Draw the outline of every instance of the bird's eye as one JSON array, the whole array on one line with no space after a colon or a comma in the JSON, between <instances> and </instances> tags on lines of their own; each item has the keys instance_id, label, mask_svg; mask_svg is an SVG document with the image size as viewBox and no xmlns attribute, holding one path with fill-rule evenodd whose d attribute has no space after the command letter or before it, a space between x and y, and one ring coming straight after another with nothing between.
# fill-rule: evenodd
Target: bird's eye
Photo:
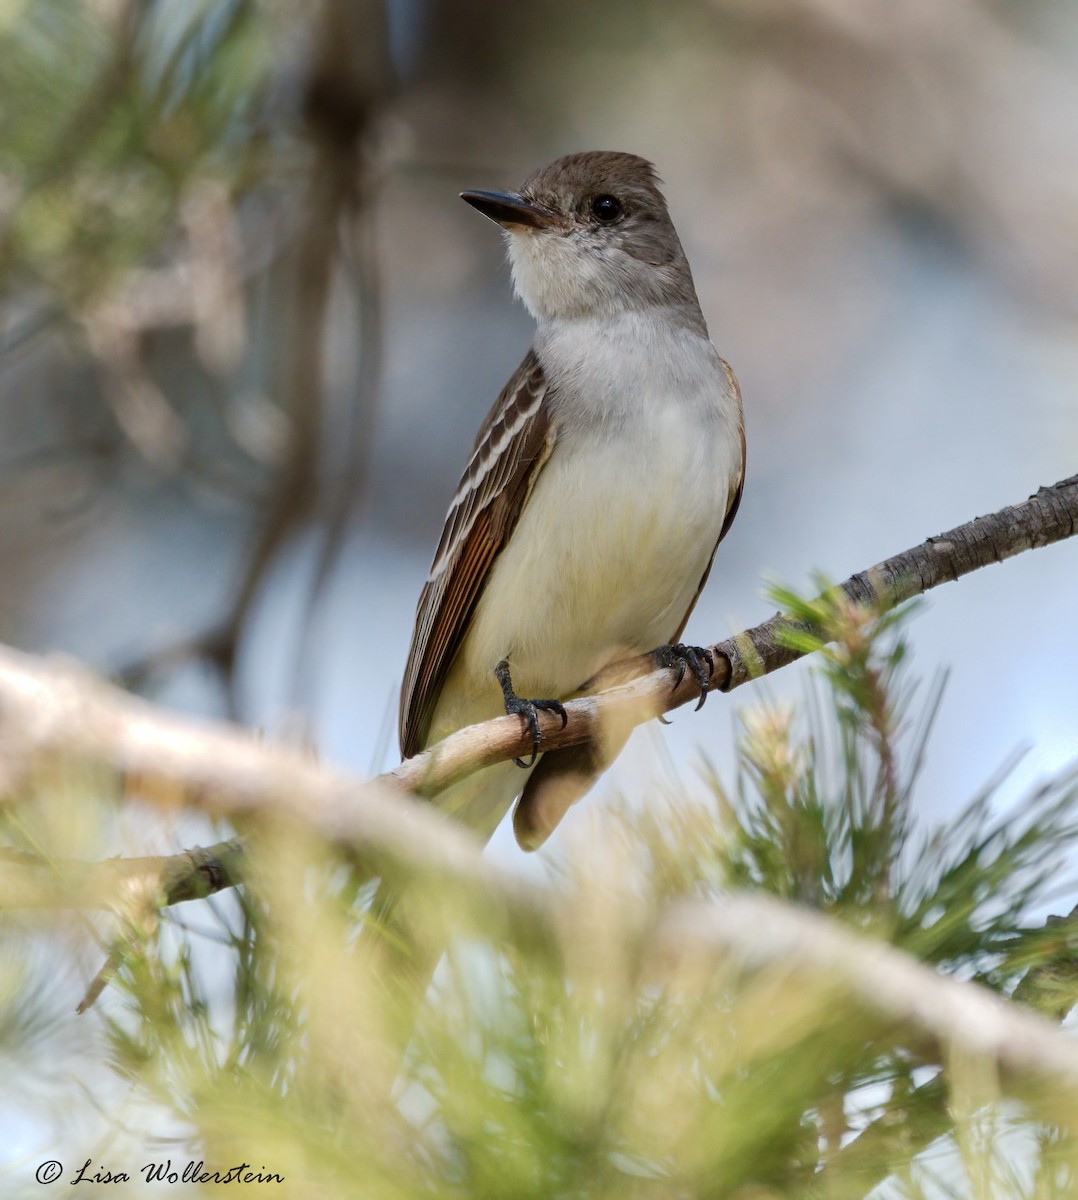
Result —
<instances>
[{"instance_id":1,"label":"bird's eye","mask_svg":"<svg viewBox=\"0 0 1078 1200\"><path fill-rule=\"evenodd\" d=\"M621 203L615 196L604 194L594 198L591 203L591 212L597 220L604 224L609 224L617 220L624 213Z\"/></svg>"}]
</instances>

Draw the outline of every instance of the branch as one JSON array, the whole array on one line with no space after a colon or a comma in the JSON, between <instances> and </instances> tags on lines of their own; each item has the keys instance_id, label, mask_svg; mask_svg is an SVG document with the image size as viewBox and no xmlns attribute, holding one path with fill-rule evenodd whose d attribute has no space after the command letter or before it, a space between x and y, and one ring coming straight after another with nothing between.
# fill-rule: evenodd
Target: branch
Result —
<instances>
[{"instance_id":1,"label":"branch","mask_svg":"<svg viewBox=\"0 0 1078 1200\"><path fill-rule=\"evenodd\" d=\"M170 715L101 681L72 664L43 660L0 646L0 799L18 794L43 762L92 763L123 775L128 788L155 805L182 804L231 819L255 813L288 815L334 839L344 834L380 864L453 876L474 846L456 823L400 794L401 786L428 797L478 768L524 753L528 748L517 718L503 717L465 729L368 785L322 767L229 726ZM1078 532L1078 476L1040 491L1027 502L970 522L851 578L841 588L851 599L900 601L1024 550L1061 540ZM690 680L671 691L669 674L645 655L605 671L595 682L606 689L566 704L570 717L566 730L545 729L545 743L550 749L587 740L604 720L638 722L697 698ZM130 888L132 878L150 879L171 904L239 871L239 850L220 868L178 856L173 869L163 858L80 865L64 877L70 903L111 906L113 889ZM781 615L713 647L716 663L711 688L726 691L793 661L800 655L780 643L780 632L791 624ZM16 904L20 887L28 904L58 903L58 893L40 867L20 862L17 876L9 858L7 890L0 890L0 904Z\"/></svg>"},{"instance_id":2,"label":"branch","mask_svg":"<svg viewBox=\"0 0 1078 1200\"><path fill-rule=\"evenodd\" d=\"M850 577L838 588L854 603L892 606L993 563L1078 534L1078 475L1040 490L1028 500L975 519ZM544 750L573 746L596 738L603 726L627 729L699 698L699 692L688 673L680 686L671 688L671 669L658 667L648 654L609 667L588 683L590 694L565 704L568 720L563 730L556 715L540 713ZM430 798L478 769L531 753L530 739L518 717L501 717L463 729L403 763L386 776L413 793ZM726 692L784 667L803 655L783 644L783 633L798 626L781 613L764 623L710 647L716 662L709 689Z\"/></svg>"},{"instance_id":3,"label":"branch","mask_svg":"<svg viewBox=\"0 0 1078 1200\"><path fill-rule=\"evenodd\" d=\"M51 858L0 848L0 909L69 907L114 910L144 903L167 906L204 897L241 883L244 852L240 839L231 839L206 848L199 847L174 855L105 860L101 862Z\"/></svg>"},{"instance_id":4,"label":"branch","mask_svg":"<svg viewBox=\"0 0 1078 1200\"><path fill-rule=\"evenodd\" d=\"M10 849L0 849L0 910L18 908L97 908L112 911L133 920L151 914L155 919L159 908L190 900L201 899L241 883L245 851L238 838L207 848L198 848L175 855L110 860L92 863L79 860L51 858ZM107 984L122 962L122 950L115 946L77 1007L79 1014L87 1011Z\"/></svg>"},{"instance_id":5,"label":"branch","mask_svg":"<svg viewBox=\"0 0 1078 1200\"><path fill-rule=\"evenodd\" d=\"M42 764L102 766L123 773L128 790L161 807L183 804L218 817L260 819L263 824L290 821L315 831L385 877L422 875L432 887L448 886L480 915L485 931L513 938L524 949L556 950L573 934L572 903L485 860L477 840L439 811L377 781L363 784L221 724L168 715L70 666L46 662L0 647L0 795L14 796ZM904 953L822 917L763 896L735 896L719 901L687 901L669 908L650 930L640 931L642 962L669 986L675 973L688 986L732 959L746 969L812 974L837 986L887 1023L912 1029L945 1054L953 1048L988 1058L1009 1078L1053 1083L1078 1096L1078 1046L1046 1021L974 985L947 979ZM158 859L98 865L90 874L111 870L118 878L162 878ZM234 846L214 847L217 856L232 855ZM83 894L95 896L100 877Z\"/></svg>"},{"instance_id":6,"label":"branch","mask_svg":"<svg viewBox=\"0 0 1078 1200\"><path fill-rule=\"evenodd\" d=\"M1006 1082L1037 1080L1062 1086L1078 1100L1078 1044L1044 1018L976 984L951 979L887 943L852 930L836 920L760 893L743 894L716 901L689 900L674 904L661 917L651 938L658 976L669 982L671 971L681 970L690 993L702 969L711 970L730 957L748 971L771 970L825 981L843 1003L850 1000L888 1023L927 1038L929 1054L945 1064L954 1050L994 1064Z\"/></svg>"},{"instance_id":7,"label":"branch","mask_svg":"<svg viewBox=\"0 0 1078 1200\"><path fill-rule=\"evenodd\" d=\"M363 783L226 724L170 714L105 682L69 661L43 660L0 645L0 806L32 790L37 772L67 768L75 779L94 768L122 776L125 792L163 810L180 806L236 822L259 818L263 826L286 823L315 832L393 884L420 876L486 899L477 908L513 898L509 932L531 946L544 925L529 917L528 901L517 896L515 877L486 863L474 838L460 825L427 804L379 781ZM0 879L11 873L14 880L0 892L4 901L19 905L21 894L33 903L125 907L127 881L122 866L106 863L78 865L73 886L51 885L48 872L24 859L11 865L0 863ZM130 877L144 880L158 871L158 859L136 861ZM229 858L229 873L240 871L239 858ZM106 978L115 964L109 962L99 976ZM82 1006L92 1003L94 987ZM103 894L111 884L117 895Z\"/></svg>"},{"instance_id":8,"label":"branch","mask_svg":"<svg viewBox=\"0 0 1078 1200\"><path fill-rule=\"evenodd\" d=\"M167 713L106 683L69 661L41 659L0 645L0 804L32 790L36 773L67 767L77 779L79 770L100 769L123 778L125 793L162 809L182 807L235 821L248 817L297 822L334 842L351 845L382 868L428 871L436 877L459 875L476 851L472 839L456 822L380 781L363 783L279 746L267 744L235 726ZM136 860L135 877L154 871L159 860ZM111 864L87 864L91 872Z\"/></svg>"}]
</instances>

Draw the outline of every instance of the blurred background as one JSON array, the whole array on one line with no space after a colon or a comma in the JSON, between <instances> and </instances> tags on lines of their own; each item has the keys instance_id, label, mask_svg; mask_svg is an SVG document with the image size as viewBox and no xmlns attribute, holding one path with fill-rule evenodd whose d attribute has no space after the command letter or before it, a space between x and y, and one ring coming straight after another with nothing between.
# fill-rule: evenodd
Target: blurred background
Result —
<instances>
[{"instance_id":1,"label":"blurred background","mask_svg":"<svg viewBox=\"0 0 1078 1200\"><path fill-rule=\"evenodd\" d=\"M498 231L457 199L459 189L512 187L541 162L577 149L629 149L657 162L716 344L741 378L750 455L744 503L686 635L708 643L770 615L760 589L768 576L808 589L813 570L839 579L973 516L1011 502L1078 469L1078 8L1064 0L912 0L872 7L850 0L637 0L490 5L479 0L185 0L4 0L0 5L0 639L31 651L70 653L171 706L235 718L315 745L324 758L368 774L396 763L396 701L417 596L477 424L530 342L531 320L513 299ZM931 596L911 631L920 673L951 672L920 798L927 817L951 811L1018 748L1028 749L1012 780L1014 794L1078 756L1077 544L1066 544L987 570ZM642 730L592 804L616 792L647 801L672 782L691 789L702 752L723 772L738 704L803 694L804 666L662 730ZM517 856L503 830L494 852Z\"/></svg>"},{"instance_id":2,"label":"blurred background","mask_svg":"<svg viewBox=\"0 0 1078 1200\"><path fill-rule=\"evenodd\" d=\"M419 591L477 424L530 342L531 320L513 300L498 231L457 199L459 189L512 187L543 161L583 148L631 150L658 163L716 345L744 387L749 459L745 499L686 637L714 642L770 615L760 589L768 577L810 590L815 570L837 579L1078 470L1078 8L1065 0L908 0L881 6L850 0L545 0L498 6L476 0L0 0L0 640L34 652L69 654L174 708L236 718L365 775L396 764L396 701ZM909 629L920 674L950 673L918 800L926 823L951 813L1020 748L1027 750L1001 794L1015 799L1078 758L1078 541L1008 561L933 594ZM726 777L738 706L805 694L804 663L665 729L640 730L616 768L526 869L562 861L567 838L588 835L587 810L622 795L646 804L695 787L704 756ZM42 938L39 1013L50 1012L54 1039L0 1118L6 1152L29 1154L47 1143L42 1128L74 1129L69 1072L96 1077L88 1029L70 1011L103 954L81 940ZM128 819L98 833L99 854L168 852L210 837L191 824L168 828ZM491 851L524 870L525 859L502 828ZM89 1104L78 1113L89 1131L101 1128Z\"/></svg>"}]
</instances>

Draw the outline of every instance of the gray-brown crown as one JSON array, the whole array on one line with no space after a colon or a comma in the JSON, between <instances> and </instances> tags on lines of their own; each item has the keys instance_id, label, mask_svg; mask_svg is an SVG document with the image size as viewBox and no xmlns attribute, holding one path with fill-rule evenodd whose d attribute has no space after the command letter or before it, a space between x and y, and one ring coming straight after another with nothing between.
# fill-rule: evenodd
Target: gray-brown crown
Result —
<instances>
[{"instance_id":1,"label":"gray-brown crown","mask_svg":"<svg viewBox=\"0 0 1078 1200\"><path fill-rule=\"evenodd\" d=\"M601 194L615 195L626 207L626 211L646 211L669 218L665 201L660 190L660 180L654 165L642 157L630 153L609 151L590 151L567 155L533 172L521 187L521 195L562 213L586 217L588 202Z\"/></svg>"}]
</instances>

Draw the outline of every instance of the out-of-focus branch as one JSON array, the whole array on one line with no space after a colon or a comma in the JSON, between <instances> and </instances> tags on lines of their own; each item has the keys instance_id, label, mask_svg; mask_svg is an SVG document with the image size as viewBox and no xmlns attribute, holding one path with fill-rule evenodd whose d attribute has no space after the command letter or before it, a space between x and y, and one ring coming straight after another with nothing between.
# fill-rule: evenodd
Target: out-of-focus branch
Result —
<instances>
[{"instance_id":1,"label":"out-of-focus branch","mask_svg":"<svg viewBox=\"0 0 1078 1200\"><path fill-rule=\"evenodd\" d=\"M111 911L133 922L155 927L160 908L190 900L201 899L242 882L244 850L238 838L206 848L198 847L177 855L116 859L99 862L52 858L6 849L0 850L0 909L53 908L96 908ZM123 943L115 945L76 1008L79 1013L87 1012L123 963Z\"/></svg>"},{"instance_id":2,"label":"out-of-focus branch","mask_svg":"<svg viewBox=\"0 0 1078 1200\"><path fill-rule=\"evenodd\" d=\"M122 778L126 794L160 808L184 808L234 820L250 817L297 823L349 848L384 874L419 871L433 878L471 876L496 892L512 888L512 877L498 872L479 857L475 841L455 822L380 780L364 783L284 748L262 742L238 727L170 714L103 681L70 662L45 660L0 646L0 804L32 791L35 775L41 770L101 768Z\"/></svg>"},{"instance_id":3,"label":"out-of-focus branch","mask_svg":"<svg viewBox=\"0 0 1078 1200\"><path fill-rule=\"evenodd\" d=\"M364 155L371 127L389 85L384 68L378 69L376 51L384 42L384 12L376 0L347 5L343 0L323 0L315 35L315 49L304 95L304 128L313 151L309 191L296 251L296 281L289 346L288 386L293 436L268 512L229 616L210 647L210 654L231 683L236 650L244 622L268 568L287 539L312 514L319 495L319 464L323 434L325 321L340 249L341 229L355 221L366 201ZM364 343L363 354L372 352Z\"/></svg>"},{"instance_id":4,"label":"out-of-focus branch","mask_svg":"<svg viewBox=\"0 0 1078 1200\"><path fill-rule=\"evenodd\" d=\"M854 603L894 605L1003 559L1074 536L1078 531L1078 475L1039 490L1026 501L972 520L846 579L839 589ZM659 667L646 655L610 667L590 682L589 695L565 704L568 721L563 729L555 715L540 713L544 749L577 745L599 735L603 726L630 727L699 698L697 687L688 672L679 687L671 688L671 669ZM530 753L530 741L518 717L501 717L459 731L395 769L388 776L409 790L429 798L480 768ZM796 626L782 613L755 627L710 647L716 661L709 688L725 692L790 664L804 654L786 645L782 635Z\"/></svg>"},{"instance_id":5,"label":"out-of-focus branch","mask_svg":"<svg viewBox=\"0 0 1078 1200\"><path fill-rule=\"evenodd\" d=\"M842 1001L878 1015L887 1023L925 1038L929 1054L945 1064L954 1051L994 1063L1004 1080L1039 1079L1061 1085L1078 1097L1078 1045L1048 1022L980 986L952 980L884 942L853 932L834 920L763 894L738 894L719 901L687 901L676 904L660 918L651 937L657 971L668 985L680 975L690 989L702 971L733 958L744 970L780 971L794 977L824 979Z\"/></svg>"},{"instance_id":6,"label":"out-of-focus branch","mask_svg":"<svg viewBox=\"0 0 1078 1200\"><path fill-rule=\"evenodd\" d=\"M379 783L363 784L221 725L161 714L152 705L68 669L4 648L0 652L0 760L4 793L17 791L42 761L104 765L124 773L131 788L156 805L184 804L216 815L278 821L285 817L313 829L387 875L399 870L450 886L489 921L503 926L527 945L556 947L574 928L556 895L484 860L477 840L431 807L414 802ZM660 977L666 990L684 987L694 994L720 965L753 972L770 971L823 981L889 1026L913 1031L941 1060L956 1050L993 1062L1007 1080L1049 1083L1078 1097L1078 1046L1043 1020L974 985L949 980L896 949L766 896L736 896L717 901L684 901L666 910L652 927L639 930L642 978ZM160 881L159 860L140 860L126 866L103 864L87 869L95 879L83 893L94 898L106 871ZM234 864L235 847L227 844L212 851Z\"/></svg>"},{"instance_id":7,"label":"out-of-focus branch","mask_svg":"<svg viewBox=\"0 0 1078 1200\"><path fill-rule=\"evenodd\" d=\"M293 253L293 282L288 315L287 361L283 364L284 408L290 415L290 433L285 452L264 504L264 515L228 611L214 628L129 664L119 675L127 686L140 686L149 674L173 667L191 655L201 655L221 672L231 707L235 712L234 673L237 653L247 618L276 556L322 504L326 416L325 351L327 312L342 256L342 233L361 224L370 199L368 153L372 130L391 88L387 64L385 15L381 0L320 0L312 26L312 55L302 94L302 131L310 149L308 180ZM362 354L367 361L358 398L357 424L369 419L374 400L371 373L378 370L378 320L365 312ZM348 438L351 456L345 486L361 486L365 460L366 428ZM334 505L340 527L348 514L342 501ZM340 540L336 534L327 553L333 554ZM369 293L362 293L359 305L369 304Z\"/></svg>"},{"instance_id":8,"label":"out-of-focus branch","mask_svg":"<svg viewBox=\"0 0 1078 1200\"><path fill-rule=\"evenodd\" d=\"M13 850L0 850L0 909L70 907L115 910L146 903L165 906L205 897L238 884L242 878L243 849L239 839L231 839L208 847L198 847L176 855L115 859L98 862L64 859L50 859Z\"/></svg>"}]
</instances>

